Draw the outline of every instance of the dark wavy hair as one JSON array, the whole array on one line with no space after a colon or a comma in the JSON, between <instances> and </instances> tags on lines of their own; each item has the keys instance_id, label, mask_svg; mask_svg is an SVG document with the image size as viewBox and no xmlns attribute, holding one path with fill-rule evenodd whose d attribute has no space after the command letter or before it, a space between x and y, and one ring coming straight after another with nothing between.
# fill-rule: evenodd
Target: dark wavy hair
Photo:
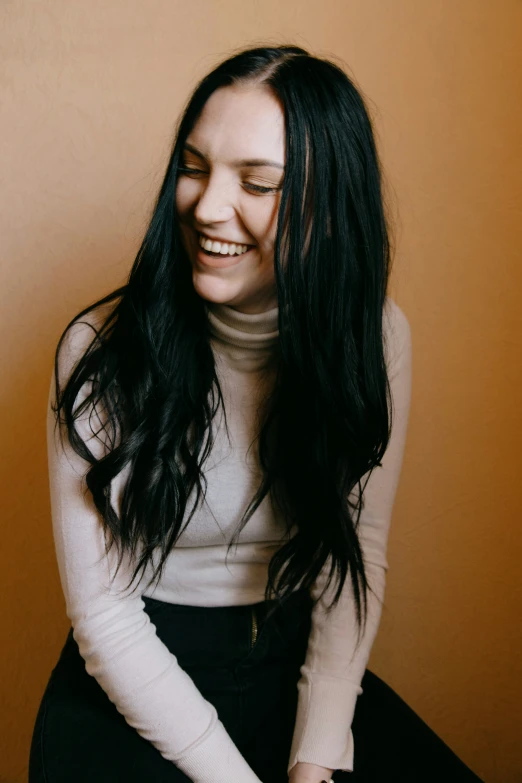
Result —
<instances>
[{"instance_id":1,"label":"dark wavy hair","mask_svg":"<svg viewBox=\"0 0 522 783\"><path fill-rule=\"evenodd\" d=\"M391 434L391 394L384 353L383 314L390 270L390 243L385 214L381 172L371 121L360 93L340 67L297 46L253 47L233 54L198 83L179 121L167 169L146 232L125 285L81 311L67 326L58 343L54 363L56 424L66 429L71 447L91 465L84 477L103 522L106 552L117 543L119 569L125 551L137 562L131 581L152 561L154 549L162 553L151 580L160 580L168 554L178 539L186 513L188 525L206 488L203 466L215 440L211 423L223 402L210 343L205 301L194 291L190 261L182 243L175 208L177 173L183 144L213 91L229 85L267 86L280 100L285 116L286 166L279 210L274 256L279 333L276 381L265 403L259 433L259 457L263 477L226 552L267 494L288 523L286 539L269 563L265 600L283 601L296 589L310 589L330 557L327 590L335 573L338 587L328 610L338 602L349 569L353 587L359 631L366 624L368 583L357 530L364 501L362 478L380 464ZM59 383L59 351L68 330L90 312L115 300L61 389ZM108 444L105 455L97 460L80 435L75 423L84 411L94 411L103 410L103 428ZM111 480L128 465L119 516L111 504ZM195 486L197 499L188 514L187 501ZM83 387L90 392L76 405ZM357 502L349 500L357 487Z\"/></svg>"}]
</instances>

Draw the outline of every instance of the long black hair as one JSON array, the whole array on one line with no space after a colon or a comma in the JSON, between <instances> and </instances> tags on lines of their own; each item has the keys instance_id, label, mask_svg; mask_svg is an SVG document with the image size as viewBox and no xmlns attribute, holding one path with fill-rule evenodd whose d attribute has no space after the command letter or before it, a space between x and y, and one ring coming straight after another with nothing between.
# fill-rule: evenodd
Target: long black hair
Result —
<instances>
[{"instance_id":1,"label":"long black hair","mask_svg":"<svg viewBox=\"0 0 522 783\"><path fill-rule=\"evenodd\" d=\"M136 566L130 583L161 552L151 580L160 580L167 557L180 534L186 513L188 525L207 486L202 467L213 445L212 421L223 401L212 352L205 303L194 290L190 261L183 246L174 207L180 153L205 104L216 89L230 85L262 85L272 90L285 109L286 167L279 209L274 258L279 330L277 373L273 390L266 399L259 434L259 457L263 478L240 523L228 549L267 494L287 522L286 538L270 562L265 597L282 601L297 588L310 588L329 560L328 585L336 574L338 587L328 610L337 603L350 570L359 627L366 624L368 583L357 531L364 500L362 478L380 464L391 434L391 396L384 351L383 315L390 269L390 242L385 214L381 171L371 120L359 90L339 66L292 45L250 48L233 54L198 83L180 119L167 169L143 240L126 284L81 311L68 325L59 340L54 362L56 424L66 429L73 450L90 464L84 479L102 519L107 553L115 542L119 553L118 570L125 551L135 558ZM60 390L59 351L69 329L89 313L93 337ZM86 411L96 411L106 439L106 453L98 460L80 435L75 422ZM128 471L119 515L111 504L111 480L126 467ZM97 328L91 316L113 302ZM195 487L196 499L189 514L188 498Z\"/></svg>"}]
</instances>

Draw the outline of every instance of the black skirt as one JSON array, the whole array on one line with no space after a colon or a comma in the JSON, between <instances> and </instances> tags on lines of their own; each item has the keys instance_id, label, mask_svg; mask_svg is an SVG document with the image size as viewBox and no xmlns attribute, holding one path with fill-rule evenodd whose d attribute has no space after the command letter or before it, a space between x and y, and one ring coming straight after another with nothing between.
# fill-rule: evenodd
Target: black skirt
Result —
<instances>
[{"instance_id":1,"label":"black skirt","mask_svg":"<svg viewBox=\"0 0 522 783\"><path fill-rule=\"evenodd\" d=\"M172 604L144 597L145 608L159 636L208 701L216 707L219 718L249 765L264 783L288 783L287 771L297 704L297 683L306 652L310 628L311 602L307 592L297 591L282 606L273 601L251 605L224 607L200 607ZM71 629L41 700L34 727L30 753L29 783L146 783L187 783L189 778L127 723L96 681L87 671ZM335 783L382 783L396 781L403 783L482 783L479 779L389 686L367 669L362 682L363 693L358 697L352 727L354 739L354 772L333 772Z\"/></svg>"}]
</instances>

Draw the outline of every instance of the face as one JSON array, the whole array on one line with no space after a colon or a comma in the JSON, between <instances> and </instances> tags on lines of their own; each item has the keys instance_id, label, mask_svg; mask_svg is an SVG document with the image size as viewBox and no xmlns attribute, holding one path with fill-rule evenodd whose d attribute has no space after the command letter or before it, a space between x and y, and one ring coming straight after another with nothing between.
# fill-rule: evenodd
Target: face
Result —
<instances>
[{"instance_id":1,"label":"face","mask_svg":"<svg viewBox=\"0 0 522 783\"><path fill-rule=\"evenodd\" d=\"M265 87L234 87L219 88L212 94L187 139L180 163L176 193L176 207L183 243L192 265L192 278L196 292L207 301L226 304L241 312L255 314L277 307L274 267L274 247L285 160L285 134L283 109L274 94ZM199 244L202 237L207 239L205 249Z\"/></svg>"}]
</instances>

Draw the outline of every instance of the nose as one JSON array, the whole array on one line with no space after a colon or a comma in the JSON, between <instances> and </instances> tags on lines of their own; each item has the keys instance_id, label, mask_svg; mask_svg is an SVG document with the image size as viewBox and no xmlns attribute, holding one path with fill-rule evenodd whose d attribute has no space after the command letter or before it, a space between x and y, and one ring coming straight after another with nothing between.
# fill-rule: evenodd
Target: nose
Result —
<instances>
[{"instance_id":1,"label":"nose","mask_svg":"<svg viewBox=\"0 0 522 783\"><path fill-rule=\"evenodd\" d=\"M233 202L232 189L232 185L228 185L222 181L220 182L215 178L210 177L206 182L201 182L201 189L199 193L194 211L194 216L197 222L201 225L205 225L229 220L233 216L235 209Z\"/></svg>"}]
</instances>

